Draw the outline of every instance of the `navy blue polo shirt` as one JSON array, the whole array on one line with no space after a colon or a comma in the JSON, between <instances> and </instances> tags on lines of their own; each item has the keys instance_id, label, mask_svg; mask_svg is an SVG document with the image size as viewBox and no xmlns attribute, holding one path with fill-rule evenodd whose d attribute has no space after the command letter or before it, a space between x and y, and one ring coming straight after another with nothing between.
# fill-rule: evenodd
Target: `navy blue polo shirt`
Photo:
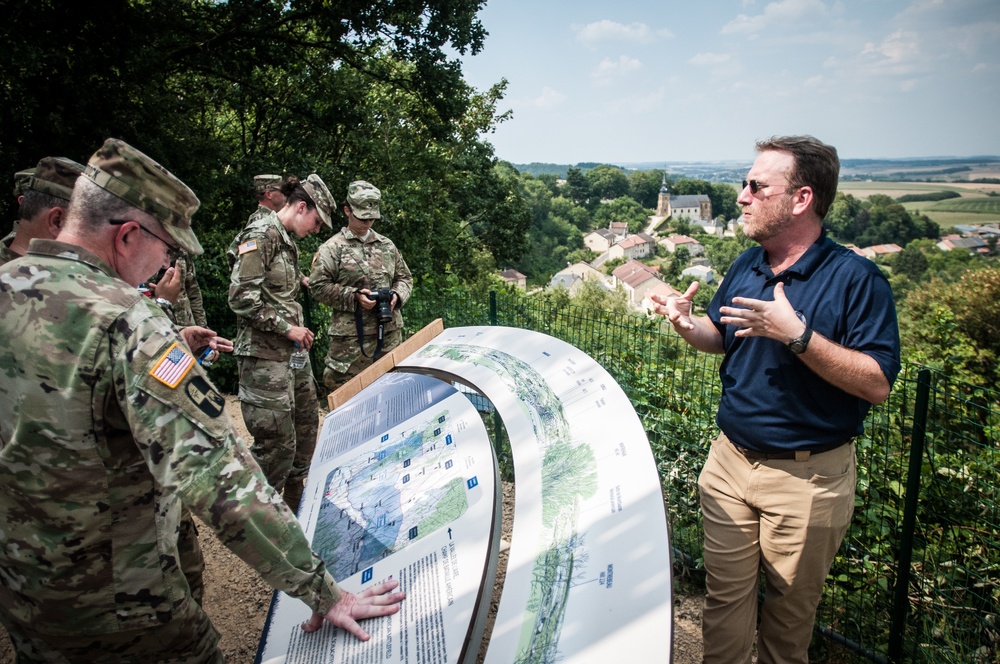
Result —
<instances>
[{"instance_id":1,"label":"navy blue polo shirt","mask_svg":"<svg viewBox=\"0 0 1000 664\"><path fill-rule=\"evenodd\" d=\"M871 403L849 394L820 378L780 341L763 337L735 337L738 327L720 324L720 306L732 306L734 296L772 301L774 285L782 280L789 303L805 316L808 326L825 338L875 358L891 386L900 369L899 339L895 306L888 281L873 262L834 242L823 234L795 264L778 275L772 273L763 247L750 248L737 258L710 304L708 315L723 336L725 356L720 368L722 392L716 423L735 444L759 451L807 450L849 439L863 432L863 422Z\"/></svg>"}]
</instances>

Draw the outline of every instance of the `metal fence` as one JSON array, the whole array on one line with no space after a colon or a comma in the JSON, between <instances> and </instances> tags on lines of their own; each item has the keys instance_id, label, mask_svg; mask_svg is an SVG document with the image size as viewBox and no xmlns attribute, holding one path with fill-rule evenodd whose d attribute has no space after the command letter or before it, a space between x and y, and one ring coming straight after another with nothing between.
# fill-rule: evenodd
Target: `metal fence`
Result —
<instances>
[{"instance_id":1,"label":"metal fence","mask_svg":"<svg viewBox=\"0 0 1000 664\"><path fill-rule=\"evenodd\" d=\"M940 662L1000 662L1000 507L1000 392L962 383L923 367L906 363L887 402L872 408L858 443L858 482L854 520L828 578L817 619L817 634L811 651L813 661ZM702 564L702 532L696 480L715 430L714 417L719 395L718 356L695 352L661 320L570 306L554 306L516 292L478 294L462 290L432 299L422 299L418 288L405 311L407 334L440 317L447 326L502 325L542 332L569 342L597 360L620 383L644 424L659 468L670 519L675 558L697 573ZM322 367L328 311L314 303L306 303L313 328L318 330L313 366Z\"/></svg>"}]
</instances>

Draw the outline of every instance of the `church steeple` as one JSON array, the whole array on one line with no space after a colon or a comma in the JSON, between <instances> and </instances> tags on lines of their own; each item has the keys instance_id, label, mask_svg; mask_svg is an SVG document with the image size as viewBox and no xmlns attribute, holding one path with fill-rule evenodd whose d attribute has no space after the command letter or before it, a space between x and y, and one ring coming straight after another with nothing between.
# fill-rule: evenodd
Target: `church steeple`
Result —
<instances>
[{"instance_id":1,"label":"church steeple","mask_svg":"<svg viewBox=\"0 0 1000 664\"><path fill-rule=\"evenodd\" d=\"M657 208L655 212L656 216L665 217L665 218L671 216L671 196L670 194L666 176L666 166L664 169L662 183L658 198Z\"/></svg>"}]
</instances>

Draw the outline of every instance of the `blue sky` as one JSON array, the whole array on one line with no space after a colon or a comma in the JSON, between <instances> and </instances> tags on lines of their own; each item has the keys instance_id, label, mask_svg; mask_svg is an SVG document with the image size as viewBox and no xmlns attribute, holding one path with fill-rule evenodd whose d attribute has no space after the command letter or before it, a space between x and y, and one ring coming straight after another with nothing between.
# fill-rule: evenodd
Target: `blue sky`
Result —
<instances>
[{"instance_id":1,"label":"blue sky","mask_svg":"<svg viewBox=\"0 0 1000 664\"><path fill-rule=\"evenodd\" d=\"M753 160L753 141L772 135L808 133L836 146L842 158L1000 155L1000 0L660 0L490 0L479 16L489 35L480 55L462 58L466 80L480 91L506 77L509 87L497 110L513 110L513 117L488 136L499 158L518 163L636 162Z\"/></svg>"}]
</instances>

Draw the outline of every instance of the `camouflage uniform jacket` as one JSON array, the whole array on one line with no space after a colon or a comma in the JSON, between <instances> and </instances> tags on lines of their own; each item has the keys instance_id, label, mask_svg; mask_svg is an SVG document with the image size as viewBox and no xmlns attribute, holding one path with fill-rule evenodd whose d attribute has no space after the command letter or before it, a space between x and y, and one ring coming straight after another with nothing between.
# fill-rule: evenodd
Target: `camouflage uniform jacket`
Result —
<instances>
[{"instance_id":1,"label":"camouflage uniform jacket","mask_svg":"<svg viewBox=\"0 0 1000 664\"><path fill-rule=\"evenodd\" d=\"M96 256L82 248L51 240L32 240L29 257L0 267L0 506L0 622L42 634L98 635L162 625L191 598L178 560L178 526L183 504L215 531L224 544L256 569L271 585L305 601L313 610L327 611L341 593L322 562L312 551L292 513L269 485L223 410L224 402L159 308L122 280Z\"/></svg>"},{"instance_id":2,"label":"camouflage uniform jacket","mask_svg":"<svg viewBox=\"0 0 1000 664\"><path fill-rule=\"evenodd\" d=\"M10 247L16 236L16 228L0 240L0 265L3 265L19 257L19 256L11 251Z\"/></svg>"},{"instance_id":3,"label":"camouflage uniform jacket","mask_svg":"<svg viewBox=\"0 0 1000 664\"><path fill-rule=\"evenodd\" d=\"M285 335L294 326L304 326L302 308L297 299L301 286L302 275L298 263L298 249L275 213L262 207L250 217L247 225L230 245L227 255L232 270L229 292L229 306L238 318L237 334L234 343L234 354L273 360L288 360L294 347Z\"/></svg>"},{"instance_id":4,"label":"camouflage uniform jacket","mask_svg":"<svg viewBox=\"0 0 1000 664\"><path fill-rule=\"evenodd\" d=\"M400 329L403 324L401 310L409 298L413 285L411 273L399 251L391 240L371 230L364 241L345 227L321 245L314 259L310 279L310 292L316 300L331 307L333 311L329 335L355 336L357 332L355 317L355 293L364 288L375 290L382 287L389 287L397 294L399 302L393 313L392 321L385 326L385 331ZM366 335L375 333L378 326L375 309L363 312L364 331Z\"/></svg>"},{"instance_id":5,"label":"camouflage uniform jacket","mask_svg":"<svg viewBox=\"0 0 1000 664\"><path fill-rule=\"evenodd\" d=\"M204 309L202 295L197 281L194 263L189 255L183 253L178 257L174 268L180 272L181 289L174 307L175 323L180 327L194 325L208 327L207 318Z\"/></svg>"}]
</instances>

